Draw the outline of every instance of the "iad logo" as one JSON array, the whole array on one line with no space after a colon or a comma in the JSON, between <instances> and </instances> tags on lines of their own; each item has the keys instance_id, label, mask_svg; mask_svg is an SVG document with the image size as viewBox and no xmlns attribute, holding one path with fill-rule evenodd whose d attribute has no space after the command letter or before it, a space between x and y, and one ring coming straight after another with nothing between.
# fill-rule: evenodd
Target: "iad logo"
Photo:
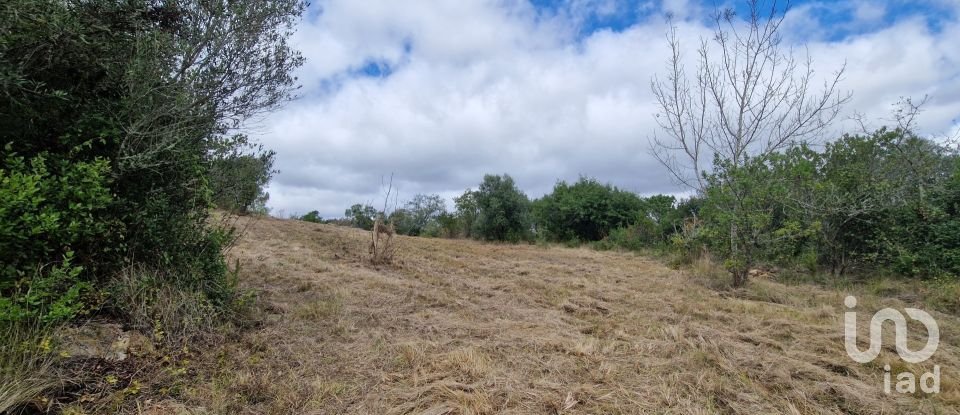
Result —
<instances>
[{"instance_id":1,"label":"iad logo","mask_svg":"<svg viewBox=\"0 0 960 415\"><path fill-rule=\"evenodd\" d=\"M939 344L939 328L936 322L927 312L913 308L904 308L909 317L922 323L928 332L927 344L919 351L910 350L907 345L907 321L903 314L893 308L884 308L873 315L870 324L870 345L866 351L860 351L856 344L857 336L857 314L854 310L845 312L844 328L845 332L845 345L847 354L854 360L860 363L868 363L874 360L879 354L881 349L883 322L888 321L893 321L895 329L895 344L898 355L905 361L911 363L918 363L928 360L936 351ZM920 377L919 386L924 393L939 393L940 387L940 366L935 364L933 372L925 373ZM910 372L904 372L897 375L896 391L900 393L912 393L916 392L917 382L915 375ZM884 365L884 393L891 393L891 369L889 365ZM854 309L857 304L856 298L852 296L847 296L844 302L847 308Z\"/></svg>"}]
</instances>

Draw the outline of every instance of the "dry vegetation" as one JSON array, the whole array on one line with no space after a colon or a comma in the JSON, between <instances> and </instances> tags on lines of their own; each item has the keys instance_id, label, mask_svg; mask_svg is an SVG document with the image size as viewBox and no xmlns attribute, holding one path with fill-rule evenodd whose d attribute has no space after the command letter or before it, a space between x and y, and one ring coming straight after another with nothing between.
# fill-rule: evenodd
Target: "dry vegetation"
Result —
<instances>
[{"instance_id":1,"label":"dry vegetation","mask_svg":"<svg viewBox=\"0 0 960 415\"><path fill-rule=\"evenodd\" d=\"M43 334L42 327L24 324L0 326L0 336L5 336L0 344L0 413L40 394L58 383L53 368L53 358L46 349L52 348L50 337Z\"/></svg>"},{"instance_id":2,"label":"dry vegetation","mask_svg":"<svg viewBox=\"0 0 960 415\"><path fill-rule=\"evenodd\" d=\"M776 413L799 414L840 413L957 413L960 406L958 318L934 312L941 328L942 345L931 361L920 365L903 364L890 345L872 365L859 365L844 352L842 321L844 292L823 290L809 285L792 287L760 279L741 291L718 291L703 283L709 276L673 270L659 262L632 254L552 247L486 244L470 241L398 237L403 247L391 265L371 265L366 255L370 234L359 230L294 221L262 219L250 223L246 235L229 255L240 262L242 285L260 291L261 322L183 360L184 380L173 392L178 402L140 402L146 413L488 414L511 413L615 414L620 413ZM884 395L881 390L884 364L918 373L936 363L942 368L942 393L930 396ZM856 292L860 297L861 322L883 304L903 308L905 303ZM710 264L700 263L694 267L709 275ZM911 339L915 350L922 339Z\"/></svg>"}]
</instances>

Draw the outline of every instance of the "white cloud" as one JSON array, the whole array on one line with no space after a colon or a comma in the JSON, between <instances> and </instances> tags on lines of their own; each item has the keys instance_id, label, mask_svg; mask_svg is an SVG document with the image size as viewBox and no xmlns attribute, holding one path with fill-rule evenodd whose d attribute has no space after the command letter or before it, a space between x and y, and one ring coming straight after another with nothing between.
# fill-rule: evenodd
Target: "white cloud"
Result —
<instances>
[{"instance_id":1,"label":"white cloud","mask_svg":"<svg viewBox=\"0 0 960 415\"><path fill-rule=\"evenodd\" d=\"M623 5L612 0L576 0L563 13L540 13L523 0L424 2L330 0L320 2L321 14L303 22L295 40L309 60L300 73L306 95L269 118L264 143L277 151L277 166L281 171L270 187L270 207L288 214L319 210L324 217L336 216L354 202L378 202L381 177L394 172L403 199L421 191L450 197L478 183L484 173L510 173L532 197L547 191L557 179L574 180L582 173L642 193L681 191L647 152L648 138L655 130L655 103L649 88L651 77L663 71L666 60L663 20L654 16L622 32L598 31L583 39L574 39L585 12L608 13ZM884 116L899 96L931 94L931 100L920 122L930 133L955 128L954 118L960 113L960 50L954 46L960 38L958 25L945 24L941 32L932 33L920 19L905 20L886 28L835 42L821 41L808 45L818 70L825 74L848 62L843 87L855 93L849 108L876 117ZM371 61L388 63L394 72L378 79L354 72ZM682 34L692 48L706 30L690 19L681 25ZM797 9L790 18L790 31L819 29Z\"/></svg>"},{"instance_id":2,"label":"white cloud","mask_svg":"<svg viewBox=\"0 0 960 415\"><path fill-rule=\"evenodd\" d=\"M886 14L886 6L883 2L863 0L854 1L854 17L858 22L871 23L875 23L881 20Z\"/></svg>"}]
</instances>

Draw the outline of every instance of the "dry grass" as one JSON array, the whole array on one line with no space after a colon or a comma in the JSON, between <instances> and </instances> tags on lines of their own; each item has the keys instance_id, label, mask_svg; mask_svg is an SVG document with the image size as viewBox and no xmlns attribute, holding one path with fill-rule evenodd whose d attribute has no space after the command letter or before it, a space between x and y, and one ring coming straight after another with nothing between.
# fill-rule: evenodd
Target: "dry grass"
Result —
<instances>
[{"instance_id":1,"label":"dry grass","mask_svg":"<svg viewBox=\"0 0 960 415\"><path fill-rule=\"evenodd\" d=\"M1 323L0 328L0 413L4 413L24 403L37 398L45 391L59 384L53 368L54 358L52 340L44 329L38 325Z\"/></svg>"},{"instance_id":2,"label":"dry grass","mask_svg":"<svg viewBox=\"0 0 960 415\"><path fill-rule=\"evenodd\" d=\"M659 262L627 253L397 237L404 247L390 265L372 265L366 257L369 232L295 221L263 219L253 223L230 255L241 262L242 285L259 291L264 323L200 352L189 367L190 378L173 397L194 413L437 414L549 413L556 414L644 413L705 414L958 413L960 398L959 318L934 312L941 329L942 344L930 363L905 365L891 349L885 349L878 360L868 365L855 364L844 352L842 318L844 293L803 285L793 287L758 279L742 290L707 288L712 273L709 263L697 264L698 276L670 269ZM942 367L942 393L935 395L885 395L882 391L884 362L916 374L936 363ZM863 319L882 306L905 307L904 303L857 291Z\"/></svg>"},{"instance_id":3,"label":"dry grass","mask_svg":"<svg viewBox=\"0 0 960 415\"><path fill-rule=\"evenodd\" d=\"M124 270L114 277L110 284L111 301L110 305L116 312L124 314L124 320L130 327L151 335L153 342L175 348L187 343L199 336L211 332L222 315L201 293L189 291L179 288L170 275L164 275L152 269L140 266L133 266Z\"/></svg>"}]
</instances>

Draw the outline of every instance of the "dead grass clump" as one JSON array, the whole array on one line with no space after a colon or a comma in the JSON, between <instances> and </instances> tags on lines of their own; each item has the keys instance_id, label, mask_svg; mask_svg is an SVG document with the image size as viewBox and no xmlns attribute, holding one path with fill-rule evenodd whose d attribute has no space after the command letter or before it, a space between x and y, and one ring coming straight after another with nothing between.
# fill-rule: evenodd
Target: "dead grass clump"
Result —
<instances>
[{"instance_id":1,"label":"dead grass clump","mask_svg":"<svg viewBox=\"0 0 960 415\"><path fill-rule=\"evenodd\" d=\"M791 293L788 287L781 284L762 280L756 280L749 283L746 288L743 297L753 300L778 304L788 304L791 300Z\"/></svg>"},{"instance_id":2,"label":"dead grass clump","mask_svg":"<svg viewBox=\"0 0 960 415\"><path fill-rule=\"evenodd\" d=\"M1 323L0 328L0 413L12 413L15 408L39 397L42 393L58 384L54 368L55 357L52 352L50 332L37 323Z\"/></svg>"},{"instance_id":3,"label":"dead grass clump","mask_svg":"<svg viewBox=\"0 0 960 415\"><path fill-rule=\"evenodd\" d=\"M457 413L465 415L481 415L494 413L494 406L488 393L484 391L467 388L441 386L441 390L448 400L457 403L456 411L451 410L449 413Z\"/></svg>"},{"instance_id":4,"label":"dead grass clump","mask_svg":"<svg viewBox=\"0 0 960 415\"><path fill-rule=\"evenodd\" d=\"M341 382L330 380L317 379L311 383L311 385L314 393L310 401L310 406L318 407L328 400L337 400L342 395L348 392L350 388L347 384Z\"/></svg>"},{"instance_id":5,"label":"dead grass clump","mask_svg":"<svg viewBox=\"0 0 960 415\"><path fill-rule=\"evenodd\" d=\"M431 349L431 345L418 342L411 342L398 345L397 348L396 363L402 368L413 370L417 370L426 365L430 360L428 356L429 349Z\"/></svg>"},{"instance_id":6,"label":"dead grass clump","mask_svg":"<svg viewBox=\"0 0 960 415\"><path fill-rule=\"evenodd\" d=\"M456 350L447 354L445 360L447 367L472 379L483 378L490 370L490 360L485 354L475 347L469 347Z\"/></svg>"},{"instance_id":7,"label":"dead grass clump","mask_svg":"<svg viewBox=\"0 0 960 415\"><path fill-rule=\"evenodd\" d=\"M728 272L719 264L715 262L709 252L704 250L692 260L690 271L695 279L708 288L716 290L728 290L732 289L732 281Z\"/></svg>"},{"instance_id":8,"label":"dead grass clump","mask_svg":"<svg viewBox=\"0 0 960 415\"><path fill-rule=\"evenodd\" d=\"M234 372L224 372L215 378L209 387L204 389L190 389L186 395L187 397L204 401L212 413L218 414L251 413L276 414L313 413L328 395L321 395L329 392L318 388L315 383L304 377L300 373L280 371L256 365L249 366ZM187 413L208 413L207 411L191 411Z\"/></svg>"}]
</instances>

